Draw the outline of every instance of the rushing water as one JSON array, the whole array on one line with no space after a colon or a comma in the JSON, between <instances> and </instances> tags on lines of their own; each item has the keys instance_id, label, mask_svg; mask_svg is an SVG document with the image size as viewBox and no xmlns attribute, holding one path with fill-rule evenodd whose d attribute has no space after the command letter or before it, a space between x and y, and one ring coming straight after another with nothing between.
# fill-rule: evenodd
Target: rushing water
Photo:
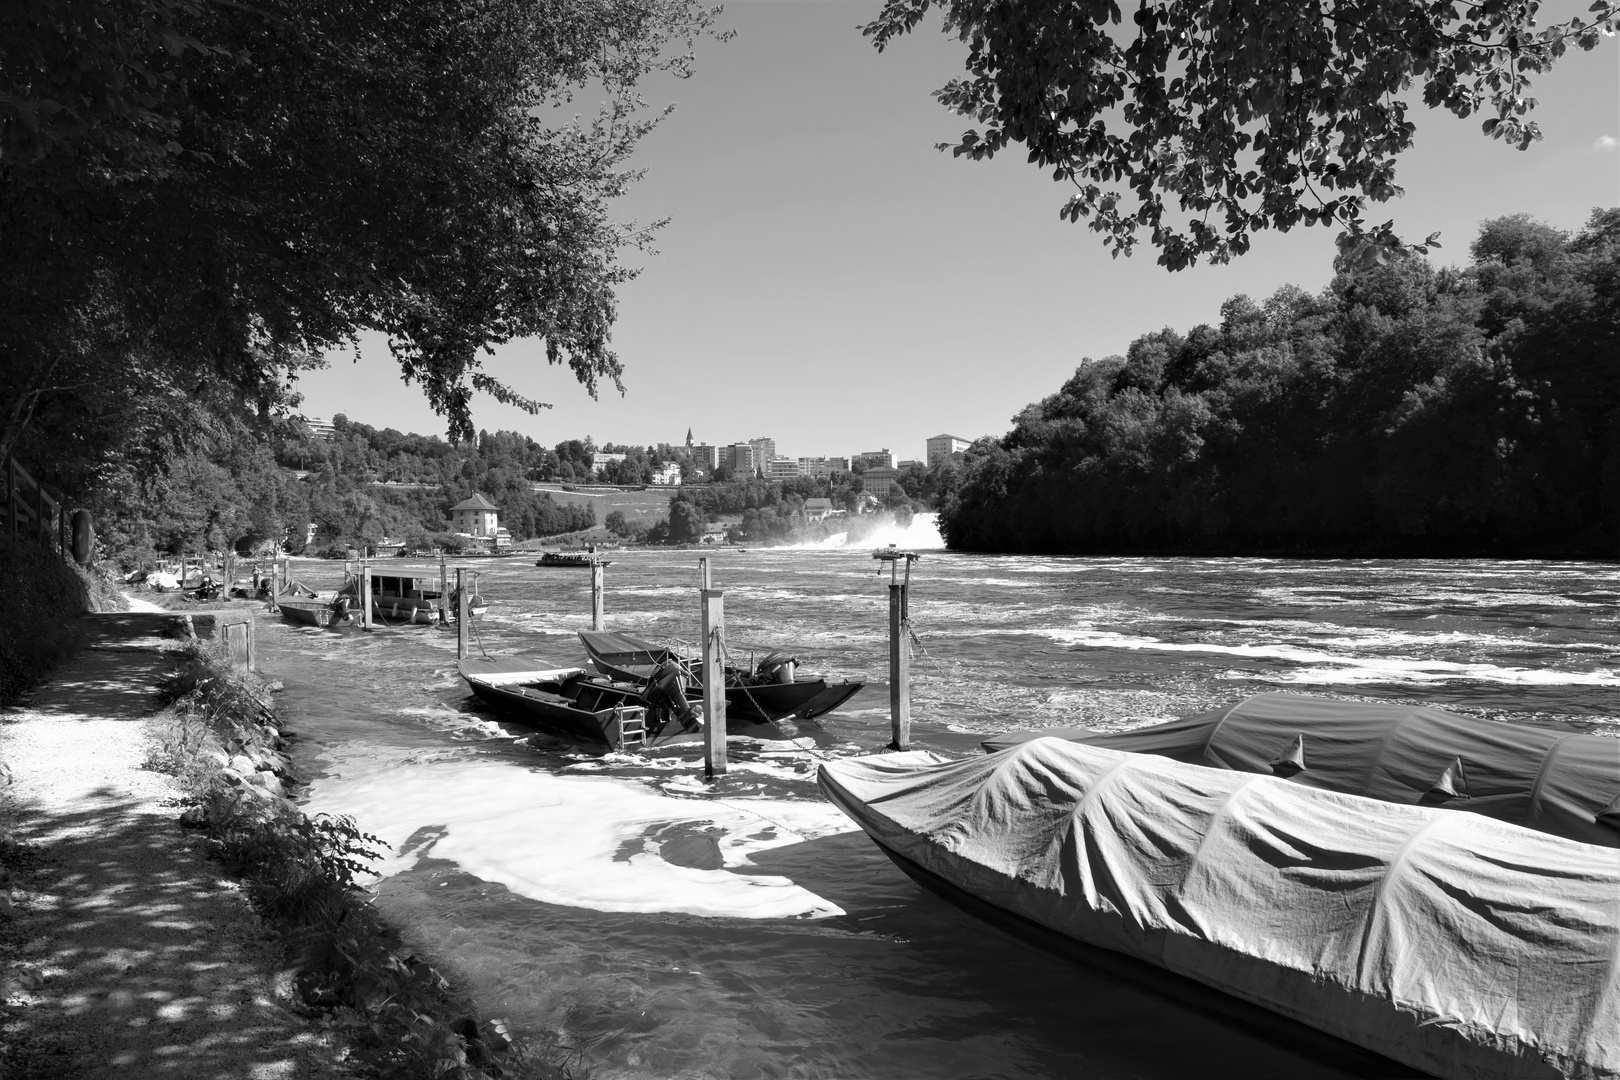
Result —
<instances>
[{"instance_id":1,"label":"rushing water","mask_svg":"<svg viewBox=\"0 0 1620 1080\"><path fill-rule=\"evenodd\" d=\"M730 743L731 774L706 785L699 745L639 756L599 755L506 722L477 705L455 672L454 634L422 627L334 633L277 623L260 629L261 670L281 680L312 809L347 813L392 845L377 892L383 911L517 1033L554 1033L601 1077L1177 1077L1218 1072L1281 1077L1341 1075L1333 1062L1296 1051L1028 948L917 888L817 794L813 769L827 757L875 751L887 741L887 581L869 555L872 542L938 543L926 516L901 535L865 538L862 546L715 552L732 651L790 647L812 671L868 679L867 688L836 714ZM1595 564L996 557L932 552L914 567L912 612L922 644L913 676L914 742L941 752L972 753L982 734L1033 726L1134 727L1270 690L1439 704L1475 716L1534 724L1557 720L1620 736L1620 569ZM475 563L489 607L475 645L493 653L530 653L551 666L584 661L575 633L589 616L589 574L515 559ZM696 552L619 552L607 572L608 626L696 639ZM307 584L334 588L340 568L311 560L295 570ZM436 564L398 564L436 577Z\"/></svg>"}]
</instances>

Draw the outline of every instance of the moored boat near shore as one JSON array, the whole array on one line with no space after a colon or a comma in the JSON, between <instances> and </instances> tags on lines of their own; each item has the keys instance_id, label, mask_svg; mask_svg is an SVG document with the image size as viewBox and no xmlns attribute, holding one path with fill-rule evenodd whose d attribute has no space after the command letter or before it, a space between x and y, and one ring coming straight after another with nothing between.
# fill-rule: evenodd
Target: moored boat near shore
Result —
<instances>
[{"instance_id":1,"label":"moored boat near shore","mask_svg":"<svg viewBox=\"0 0 1620 1080\"><path fill-rule=\"evenodd\" d=\"M1375 800L1254 776L1043 737L992 755L951 761L916 752L824 763L817 774L823 790L898 866L926 886L992 920L1133 958L1161 977L1168 973L1246 1001L1437 1077L1620 1077L1620 864L1611 851L1475 815Z\"/></svg>"},{"instance_id":2,"label":"moored boat near shore","mask_svg":"<svg viewBox=\"0 0 1620 1080\"><path fill-rule=\"evenodd\" d=\"M620 750L697 741L703 737L704 721L699 712L680 692L678 678L658 679L640 684L616 682L581 668L545 668L520 658L463 658L457 669L476 695L513 719L571 738ZM758 725L728 721L728 729L750 734Z\"/></svg>"},{"instance_id":3,"label":"moored boat near shore","mask_svg":"<svg viewBox=\"0 0 1620 1080\"><path fill-rule=\"evenodd\" d=\"M726 665L726 714L769 722L790 717L810 719L833 710L860 691L864 684L845 679L834 681L823 676L798 674L796 659L782 652L772 652L746 667ZM622 633L582 630L579 635L595 668L612 679L644 682L659 667L672 663L679 664L686 673L691 693L701 698L702 686L696 658L681 650Z\"/></svg>"},{"instance_id":4,"label":"moored boat near shore","mask_svg":"<svg viewBox=\"0 0 1620 1080\"><path fill-rule=\"evenodd\" d=\"M1268 693L1179 720L1115 733L1072 728L1009 732L983 742L986 751L997 752L1044 736L1122 751L1150 753L1209 767L1280 776L1301 785L1400 803L1439 806L1473 812L1590 844L1620 848L1620 740L1557 727L1531 727L1480 720L1435 708Z\"/></svg>"}]
</instances>

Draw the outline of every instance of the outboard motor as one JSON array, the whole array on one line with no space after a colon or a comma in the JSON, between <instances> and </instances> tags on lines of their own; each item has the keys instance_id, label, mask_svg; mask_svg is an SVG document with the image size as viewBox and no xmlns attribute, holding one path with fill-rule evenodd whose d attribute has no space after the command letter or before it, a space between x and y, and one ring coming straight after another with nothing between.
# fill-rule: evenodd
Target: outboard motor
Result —
<instances>
[{"instance_id":1,"label":"outboard motor","mask_svg":"<svg viewBox=\"0 0 1620 1080\"><path fill-rule=\"evenodd\" d=\"M680 665L671 661L664 661L653 671L643 695L649 704L667 709L684 726L691 726L699 717L685 695L685 673Z\"/></svg>"},{"instance_id":2,"label":"outboard motor","mask_svg":"<svg viewBox=\"0 0 1620 1080\"><path fill-rule=\"evenodd\" d=\"M789 684L795 682L797 661L795 657L774 650L763 658L756 667L756 678L762 683L771 682Z\"/></svg>"}]
</instances>

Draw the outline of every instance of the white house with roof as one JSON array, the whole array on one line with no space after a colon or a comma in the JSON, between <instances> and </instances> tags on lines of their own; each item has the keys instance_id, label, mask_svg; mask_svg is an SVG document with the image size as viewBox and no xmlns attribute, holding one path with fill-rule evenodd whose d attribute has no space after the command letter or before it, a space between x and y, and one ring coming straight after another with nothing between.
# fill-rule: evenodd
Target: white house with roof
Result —
<instances>
[{"instance_id":1,"label":"white house with roof","mask_svg":"<svg viewBox=\"0 0 1620 1080\"><path fill-rule=\"evenodd\" d=\"M834 513L834 508L831 499L823 497L815 497L804 500L803 511L808 521L813 522L823 521Z\"/></svg>"},{"instance_id":2,"label":"white house with roof","mask_svg":"<svg viewBox=\"0 0 1620 1080\"><path fill-rule=\"evenodd\" d=\"M451 508L452 525L455 532L475 537L486 537L493 540L498 530L498 507L478 491L474 494Z\"/></svg>"}]
</instances>

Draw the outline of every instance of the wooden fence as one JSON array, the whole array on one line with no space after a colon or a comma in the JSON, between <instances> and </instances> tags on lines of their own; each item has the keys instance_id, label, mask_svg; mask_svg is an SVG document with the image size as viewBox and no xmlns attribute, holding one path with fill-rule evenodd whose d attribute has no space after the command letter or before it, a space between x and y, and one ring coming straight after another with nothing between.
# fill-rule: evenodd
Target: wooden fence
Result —
<instances>
[{"instance_id":1,"label":"wooden fence","mask_svg":"<svg viewBox=\"0 0 1620 1080\"><path fill-rule=\"evenodd\" d=\"M8 457L3 464L4 499L0 503L0 534L15 539L31 537L50 545L57 553L66 555L71 552L71 522L60 498L36 480L13 458Z\"/></svg>"}]
</instances>

